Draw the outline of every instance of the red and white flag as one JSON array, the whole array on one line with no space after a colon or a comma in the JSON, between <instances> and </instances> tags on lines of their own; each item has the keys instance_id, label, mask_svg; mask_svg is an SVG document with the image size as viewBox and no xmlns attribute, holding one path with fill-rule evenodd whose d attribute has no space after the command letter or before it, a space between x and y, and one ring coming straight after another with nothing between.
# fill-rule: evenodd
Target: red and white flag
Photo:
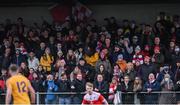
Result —
<instances>
[{"instance_id":1,"label":"red and white flag","mask_svg":"<svg viewBox=\"0 0 180 105\"><path fill-rule=\"evenodd\" d=\"M55 5L49 8L51 14L53 18L54 22L62 22L62 23L66 21L67 17L68 19L71 14L71 7L67 5L62 5L56 4L58 5Z\"/></svg>"}]
</instances>

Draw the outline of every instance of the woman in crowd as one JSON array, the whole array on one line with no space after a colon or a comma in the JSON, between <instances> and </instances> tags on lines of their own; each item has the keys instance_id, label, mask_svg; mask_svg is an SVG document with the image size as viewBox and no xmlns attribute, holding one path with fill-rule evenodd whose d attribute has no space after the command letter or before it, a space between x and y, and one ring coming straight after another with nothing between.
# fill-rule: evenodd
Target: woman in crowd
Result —
<instances>
[{"instance_id":1,"label":"woman in crowd","mask_svg":"<svg viewBox=\"0 0 180 105\"><path fill-rule=\"evenodd\" d=\"M164 78L161 83L162 92L170 92L174 90L174 84L172 80L171 79L169 74L165 74L164 77ZM171 93L161 93L159 100L159 104L174 104L175 100L175 94Z\"/></svg>"},{"instance_id":2,"label":"woman in crowd","mask_svg":"<svg viewBox=\"0 0 180 105\"><path fill-rule=\"evenodd\" d=\"M113 77L111 82L109 86L109 93L108 100L110 104L114 104L113 103L115 97L115 94L117 90L118 82L116 77Z\"/></svg>"},{"instance_id":3,"label":"woman in crowd","mask_svg":"<svg viewBox=\"0 0 180 105\"><path fill-rule=\"evenodd\" d=\"M141 80L140 77L135 77L133 89L133 92L135 92L135 98L134 103L136 104L140 104L142 100L143 96L141 93L137 93L140 92L141 92L143 88L143 85Z\"/></svg>"},{"instance_id":4,"label":"woman in crowd","mask_svg":"<svg viewBox=\"0 0 180 105\"><path fill-rule=\"evenodd\" d=\"M47 73L51 73L52 71L52 65L54 61L54 58L51 53L49 48L47 47L45 50L45 52L43 56L41 56L40 62L40 66L41 64L43 68Z\"/></svg>"}]
</instances>

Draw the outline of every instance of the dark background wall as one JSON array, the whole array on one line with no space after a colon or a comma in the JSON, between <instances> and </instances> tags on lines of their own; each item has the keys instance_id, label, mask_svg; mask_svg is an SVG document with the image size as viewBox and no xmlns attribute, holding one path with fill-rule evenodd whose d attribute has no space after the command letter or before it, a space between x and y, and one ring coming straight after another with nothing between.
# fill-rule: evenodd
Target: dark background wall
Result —
<instances>
[{"instance_id":1,"label":"dark background wall","mask_svg":"<svg viewBox=\"0 0 180 105\"><path fill-rule=\"evenodd\" d=\"M108 17L114 16L115 17L119 20L126 19L135 20L138 22L144 22L153 23L153 22L160 11L164 11L165 12L169 15L178 14L180 15L180 4L174 4L176 3L168 4L158 4L160 3L154 4L150 4L146 3L146 4L141 3L133 4L122 4L118 3L120 4L93 4L87 5L93 12L93 18L97 19L99 23L102 23L103 18ZM0 7L0 22L2 22L7 18L14 20L15 19L20 16L21 17L23 17L26 24L27 23L29 24L35 22L41 23L41 17L42 17L48 21L51 22L52 20L52 18L48 9L51 6L49 5L44 5L42 6L16 6L10 7L12 6L4 7L6 6Z\"/></svg>"}]
</instances>

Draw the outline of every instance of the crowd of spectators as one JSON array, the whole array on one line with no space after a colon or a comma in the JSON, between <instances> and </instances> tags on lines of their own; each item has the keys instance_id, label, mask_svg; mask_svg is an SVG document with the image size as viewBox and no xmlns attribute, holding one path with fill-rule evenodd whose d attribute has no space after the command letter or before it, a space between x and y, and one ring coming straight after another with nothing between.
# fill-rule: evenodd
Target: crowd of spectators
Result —
<instances>
[{"instance_id":1,"label":"crowd of spectators","mask_svg":"<svg viewBox=\"0 0 180 105\"><path fill-rule=\"evenodd\" d=\"M120 91L124 93L131 92L135 94L122 94L122 103L126 104L137 103L149 103L147 104L155 103L168 104L180 102L179 94L153 94L154 91L180 91L180 18L178 15L168 16L162 11L158 16L157 20L154 21L154 24L143 23L139 24L132 20L122 20L121 22L114 17L106 18L103 20L104 24L100 25L93 19L86 21L75 22L69 18L63 23L55 22L51 24L44 20L41 25L36 23L31 26L25 25L22 17L18 18L16 22L8 19L0 25L0 93L5 93L6 89L5 82L8 78L8 68L10 64L17 64L19 67L19 71L30 80L36 92L47 92L46 96L41 94L40 99L41 103L51 104L55 103L66 104L80 104L84 95L80 93L85 91L85 86L86 82L92 82L94 85L94 90L101 93L105 96L109 103L113 103L114 101L116 92ZM55 92L74 92L77 94L50 94ZM140 92L146 92L149 94L137 94Z\"/></svg>"}]
</instances>

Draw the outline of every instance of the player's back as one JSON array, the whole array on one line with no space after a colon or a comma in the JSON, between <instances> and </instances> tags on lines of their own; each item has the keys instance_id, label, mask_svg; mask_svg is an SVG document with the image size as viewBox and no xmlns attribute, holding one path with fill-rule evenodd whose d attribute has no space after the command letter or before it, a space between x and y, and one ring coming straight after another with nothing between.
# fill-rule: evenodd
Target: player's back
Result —
<instances>
[{"instance_id":1,"label":"player's back","mask_svg":"<svg viewBox=\"0 0 180 105\"><path fill-rule=\"evenodd\" d=\"M30 104L30 100L28 94L28 87L30 84L29 80L25 77L19 74L19 75L12 76L12 77L7 80L7 84L9 88L12 88L13 104Z\"/></svg>"}]
</instances>

